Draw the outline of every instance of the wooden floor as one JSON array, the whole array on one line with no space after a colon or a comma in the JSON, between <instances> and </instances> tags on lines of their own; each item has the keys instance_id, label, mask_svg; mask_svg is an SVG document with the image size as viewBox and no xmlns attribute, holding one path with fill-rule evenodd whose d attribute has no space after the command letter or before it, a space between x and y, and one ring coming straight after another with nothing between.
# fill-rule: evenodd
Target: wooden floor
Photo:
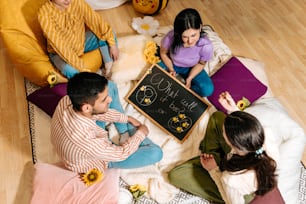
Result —
<instances>
[{"instance_id":1,"label":"wooden floor","mask_svg":"<svg viewBox=\"0 0 306 204\"><path fill-rule=\"evenodd\" d=\"M288 1L284 0L228 0L224 1L204 0L169 0L168 8L154 16L159 21L161 26L172 24L175 15L182 9L188 7L196 8L200 12L205 24L210 24L230 48L235 55L243 56L264 62L270 85L274 94L286 108L290 115L306 130L306 111L304 110L306 103L306 9L305 0ZM0 126L0 147L1 151L0 158L1 171L0 194L0 204L28 203L22 200L22 190L28 187L22 184L24 167L31 162L31 154L27 107L23 77L14 68L7 56L6 50L0 41L0 81L1 85L0 108L1 119ZM100 11L111 24L119 36L134 33L130 25L133 17L142 15L134 11L132 6L129 2L124 5L114 9Z\"/></svg>"}]
</instances>

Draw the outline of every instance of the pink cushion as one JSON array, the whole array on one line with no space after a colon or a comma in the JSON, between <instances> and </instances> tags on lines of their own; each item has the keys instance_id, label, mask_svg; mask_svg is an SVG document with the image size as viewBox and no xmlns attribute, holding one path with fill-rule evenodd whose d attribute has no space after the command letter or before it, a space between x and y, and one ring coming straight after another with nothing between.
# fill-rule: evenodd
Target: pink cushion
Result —
<instances>
[{"instance_id":1,"label":"pink cushion","mask_svg":"<svg viewBox=\"0 0 306 204\"><path fill-rule=\"evenodd\" d=\"M219 96L221 92L228 91L232 96L235 101L236 102L240 100L244 97L248 99L251 103L253 102L265 94L267 90L267 86L266 86L253 75L251 71L240 62L236 57L233 57L225 63L215 74L211 76L214 86L214 91L211 96L207 97L210 102L219 110L226 112L226 110L222 107L218 101Z\"/></svg>"},{"instance_id":2,"label":"pink cushion","mask_svg":"<svg viewBox=\"0 0 306 204\"><path fill-rule=\"evenodd\" d=\"M118 202L119 188L119 170L115 169L109 169L105 171L104 177L102 181L87 187L85 185L80 179L78 174L65 169L61 164L54 164L40 163L40 162L35 164L35 171L33 185L33 192L31 200L31 204L40 204L69 203L103 203L114 204Z\"/></svg>"},{"instance_id":3,"label":"pink cushion","mask_svg":"<svg viewBox=\"0 0 306 204\"><path fill-rule=\"evenodd\" d=\"M35 91L28 96L27 97L28 100L40 108L49 115L52 116L58 103L62 97L66 95L67 91L67 83L60 83L51 88L49 86L43 87Z\"/></svg>"}]
</instances>

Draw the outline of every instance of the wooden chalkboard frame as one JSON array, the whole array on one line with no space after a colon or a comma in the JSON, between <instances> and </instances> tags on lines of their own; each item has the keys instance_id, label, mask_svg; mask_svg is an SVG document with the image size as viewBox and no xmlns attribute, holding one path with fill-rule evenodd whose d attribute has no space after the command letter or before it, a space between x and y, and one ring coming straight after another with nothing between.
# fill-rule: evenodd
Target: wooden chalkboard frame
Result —
<instances>
[{"instance_id":1,"label":"wooden chalkboard frame","mask_svg":"<svg viewBox=\"0 0 306 204\"><path fill-rule=\"evenodd\" d=\"M126 96L125 98L130 104L164 131L169 134L175 137L179 142L183 143L188 137L196 125L202 117L209 109L211 105L193 91L185 87L185 85L162 68L156 64L153 64ZM164 107L161 105L163 104L167 105Z\"/></svg>"}]
</instances>

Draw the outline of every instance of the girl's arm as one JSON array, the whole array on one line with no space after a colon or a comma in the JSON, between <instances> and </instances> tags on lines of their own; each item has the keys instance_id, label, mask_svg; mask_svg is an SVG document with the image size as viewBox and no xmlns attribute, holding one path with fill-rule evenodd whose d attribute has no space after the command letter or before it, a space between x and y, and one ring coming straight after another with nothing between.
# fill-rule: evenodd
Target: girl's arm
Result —
<instances>
[{"instance_id":1,"label":"girl's arm","mask_svg":"<svg viewBox=\"0 0 306 204\"><path fill-rule=\"evenodd\" d=\"M230 203L227 198L225 191L221 182L222 173L217 165L215 160L212 154L208 154L205 153L201 154L200 159L202 167L208 171L211 177L214 181L225 203L228 204Z\"/></svg>"},{"instance_id":2,"label":"girl's arm","mask_svg":"<svg viewBox=\"0 0 306 204\"><path fill-rule=\"evenodd\" d=\"M206 63L205 61L204 65L201 61L201 63L196 64L191 70L188 77L186 79L186 87L189 88L191 87L191 82L193 78L197 75L203 70Z\"/></svg>"},{"instance_id":3,"label":"girl's arm","mask_svg":"<svg viewBox=\"0 0 306 204\"><path fill-rule=\"evenodd\" d=\"M160 56L163 62L166 66L167 67L170 74L175 77L176 75L176 73L173 67L173 65L172 61L168 55L169 51L169 50L166 49L161 46L160 51Z\"/></svg>"}]
</instances>

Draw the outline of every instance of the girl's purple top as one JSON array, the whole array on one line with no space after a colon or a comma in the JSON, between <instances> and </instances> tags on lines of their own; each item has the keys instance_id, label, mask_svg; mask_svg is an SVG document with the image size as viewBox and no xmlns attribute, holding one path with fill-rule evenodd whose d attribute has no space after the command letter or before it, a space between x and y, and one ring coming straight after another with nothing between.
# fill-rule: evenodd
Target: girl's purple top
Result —
<instances>
[{"instance_id":1,"label":"girl's purple top","mask_svg":"<svg viewBox=\"0 0 306 204\"><path fill-rule=\"evenodd\" d=\"M189 68L194 66L201 61L208 61L212 58L213 54L213 46L211 41L206 36L199 39L195 46L191 47L183 47L183 46L176 50L176 53L174 54L170 52L170 58L171 58L174 65L180 67L187 67ZM170 50L174 37L174 30L170 30L162 40L161 43L161 47L166 48L164 49Z\"/></svg>"}]
</instances>

